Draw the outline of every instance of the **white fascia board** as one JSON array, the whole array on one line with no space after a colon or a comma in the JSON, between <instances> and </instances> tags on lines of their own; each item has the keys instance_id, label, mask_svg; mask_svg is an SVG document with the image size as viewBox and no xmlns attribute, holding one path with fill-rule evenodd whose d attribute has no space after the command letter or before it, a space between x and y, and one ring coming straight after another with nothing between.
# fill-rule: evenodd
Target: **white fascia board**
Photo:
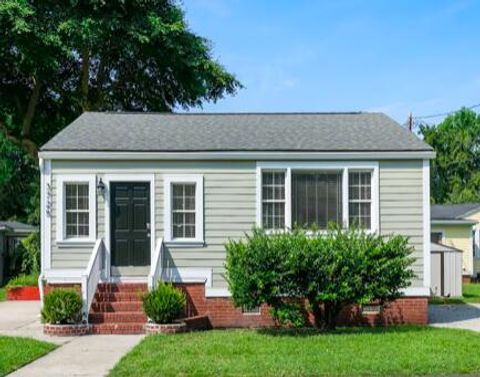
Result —
<instances>
[{"instance_id":1,"label":"white fascia board","mask_svg":"<svg viewBox=\"0 0 480 377\"><path fill-rule=\"evenodd\" d=\"M436 154L432 151L376 151L354 152L256 152L234 152L134 152L89 151L40 151L39 158L61 160L226 160L332 160L376 160L387 159L392 160L415 159L434 159Z\"/></svg>"},{"instance_id":2,"label":"white fascia board","mask_svg":"<svg viewBox=\"0 0 480 377\"><path fill-rule=\"evenodd\" d=\"M431 224L436 225L444 225L442 224L449 225L473 225L477 224L477 222L473 220L443 220L437 219L439 220L431 220Z\"/></svg>"}]
</instances>

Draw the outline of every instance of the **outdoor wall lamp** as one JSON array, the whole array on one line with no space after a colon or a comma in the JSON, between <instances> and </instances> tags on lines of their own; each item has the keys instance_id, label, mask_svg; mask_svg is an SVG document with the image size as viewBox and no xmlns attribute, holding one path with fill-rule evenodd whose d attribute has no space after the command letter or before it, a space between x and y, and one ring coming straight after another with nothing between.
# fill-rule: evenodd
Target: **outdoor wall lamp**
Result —
<instances>
[{"instance_id":1,"label":"outdoor wall lamp","mask_svg":"<svg viewBox=\"0 0 480 377\"><path fill-rule=\"evenodd\" d=\"M105 185L102 180L102 178L100 178L99 182L97 184L97 194L103 196L105 192Z\"/></svg>"}]
</instances>

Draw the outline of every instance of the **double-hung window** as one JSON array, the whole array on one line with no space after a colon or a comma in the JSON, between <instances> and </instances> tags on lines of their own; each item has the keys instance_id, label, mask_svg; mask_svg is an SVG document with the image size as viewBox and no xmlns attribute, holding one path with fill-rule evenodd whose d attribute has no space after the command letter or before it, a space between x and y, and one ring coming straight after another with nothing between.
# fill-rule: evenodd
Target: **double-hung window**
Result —
<instances>
[{"instance_id":1,"label":"double-hung window","mask_svg":"<svg viewBox=\"0 0 480 377\"><path fill-rule=\"evenodd\" d=\"M56 187L57 202L56 211L57 222L56 233L56 239L57 243L91 243L95 241L96 237L96 193L95 189L96 183L96 179L95 175L85 174L60 174L57 176Z\"/></svg>"},{"instance_id":2,"label":"double-hung window","mask_svg":"<svg viewBox=\"0 0 480 377\"><path fill-rule=\"evenodd\" d=\"M203 225L203 175L186 175L181 174L177 175L164 175L165 207L164 219L165 229L165 241L173 243L203 243L204 238Z\"/></svg>"},{"instance_id":3,"label":"double-hung window","mask_svg":"<svg viewBox=\"0 0 480 377\"><path fill-rule=\"evenodd\" d=\"M376 214L378 206L378 195L375 189L378 165L373 163L364 167L358 164L353 164L345 166L322 164L307 164L298 164L288 165L283 168L279 166L260 168L261 176L261 186L259 204L260 217L260 225L266 229L283 229L295 226L310 227L315 226L319 229L325 229L332 223L345 227L357 227L368 230L378 230L378 218Z\"/></svg>"}]
</instances>

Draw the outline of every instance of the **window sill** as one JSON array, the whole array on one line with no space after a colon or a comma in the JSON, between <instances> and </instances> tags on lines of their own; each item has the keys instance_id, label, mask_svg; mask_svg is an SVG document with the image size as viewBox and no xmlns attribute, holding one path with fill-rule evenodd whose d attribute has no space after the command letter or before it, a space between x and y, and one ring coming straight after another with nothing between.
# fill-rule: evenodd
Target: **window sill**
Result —
<instances>
[{"instance_id":1,"label":"window sill","mask_svg":"<svg viewBox=\"0 0 480 377\"><path fill-rule=\"evenodd\" d=\"M191 239L193 240L183 239L173 239L175 240L164 241L165 245L168 247L193 247L191 248L198 247L203 247L206 245L205 244L204 240L197 240Z\"/></svg>"},{"instance_id":2,"label":"window sill","mask_svg":"<svg viewBox=\"0 0 480 377\"><path fill-rule=\"evenodd\" d=\"M93 247L96 241L93 239L64 239L60 240L56 240L56 245L62 247L73 247L77 246L84 247L89 247L89 246Z\"/></svg>"}]
</instances>

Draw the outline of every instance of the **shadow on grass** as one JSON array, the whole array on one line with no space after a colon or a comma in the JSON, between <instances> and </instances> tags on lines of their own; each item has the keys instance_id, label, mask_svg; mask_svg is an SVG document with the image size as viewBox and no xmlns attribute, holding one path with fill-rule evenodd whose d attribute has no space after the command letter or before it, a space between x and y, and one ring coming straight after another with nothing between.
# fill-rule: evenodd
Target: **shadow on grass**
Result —
<instances>
[{"instance_id":1,"label":"shadow on grass","mask_svg":"<svg viewBox=\"0 0 480 377\"><path fill-rule=\"evenodd\" d=\"M420 332L433 330L426 326L415 326L399 325L401 326L373 327L340 327L334 330L323 330L315 328L288 329L280 328L265 328L256 330L259 334L268 336L279 337L307 337L327 335L347 335L372 334Z\"/></svg>"}]
</instances>

